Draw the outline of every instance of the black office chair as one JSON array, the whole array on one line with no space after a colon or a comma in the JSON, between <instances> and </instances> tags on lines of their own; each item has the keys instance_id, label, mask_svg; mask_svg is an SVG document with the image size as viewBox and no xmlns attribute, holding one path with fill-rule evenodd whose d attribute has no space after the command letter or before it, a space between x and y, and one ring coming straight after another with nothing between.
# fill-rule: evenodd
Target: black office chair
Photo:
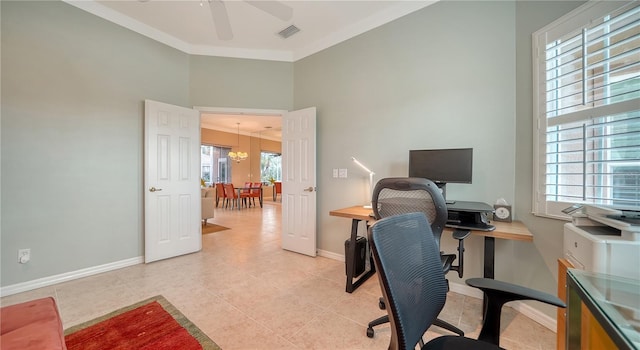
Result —
<instances>
[{"instance_id":1,"label":"black office chair","mask_svg":"<svg viewBox=\"0 0 640 350\"><path fill-rule=\"evenodd\" d=\"M435 321L444 306L448 287L441 266L437 242L432 235L424 235L432 229L423 213L410 213L385 218L378 221L369 228L368 234L375 266L377 270L391 325L391 339L389 350L414 349L419 342L422 349L499 349L500 315L502 305L507 302L517 300L535 300L561 307L567 306L556 296L515 285L486 278L475 278L465 281L468 285L479 288L484 292L488 302L483 324L478 340L452 335L440 336L423 345L422 336Z\"/></svg>"},{"instance_id":2,"label":"black office chair","mask_svg":"<svg viewBox=\"0 0 640 350\"><path fill-rule=\"evenodd\" d=\"M374 189L372 197L372 205L375 217L379 219L395 215L414 212L421 212L425 214L431 224L430 231L424 233L433 236L438 247L440 246L440 239L448 217L448 213L445 200L441 192L432 181L422 178L413 178L402 177L398 178L384 178L377 183ZM440 256L443 272L446 273L452 270L458 271L458 275L462 278L463 268L463 258L464 246L463 239L469 235L469 231L454 231L453 237L458 239L458 249L459 261L458 265L452 265L456 258L456 254L446 254L440 251ZM389 322L389 316L385 315L370 322L367 329L367 336L371 338L375 335L373 327ZM464 335L463 331L447 322L437 319L434 324L462 336ZM379 305L381 309L385 309L384 298L380 298Z\"/></svg>"}]
</instances>

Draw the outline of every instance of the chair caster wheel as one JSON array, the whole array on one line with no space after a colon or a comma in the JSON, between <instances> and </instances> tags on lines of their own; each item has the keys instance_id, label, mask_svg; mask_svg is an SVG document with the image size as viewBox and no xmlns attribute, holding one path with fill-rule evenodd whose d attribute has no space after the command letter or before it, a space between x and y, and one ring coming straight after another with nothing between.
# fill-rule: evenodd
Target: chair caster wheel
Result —
<instances>
[{"instance_id":1,"label":"chair caster wheel","mask_svg":"<svg viewBox=\"0 0 640 350\"><path fill-rule=\"evenodd\" d=\"M371 328L367 328L367 329L366 333L367 337L372 338L374 337L374 330Z\"/></svg>"}]
</instances>

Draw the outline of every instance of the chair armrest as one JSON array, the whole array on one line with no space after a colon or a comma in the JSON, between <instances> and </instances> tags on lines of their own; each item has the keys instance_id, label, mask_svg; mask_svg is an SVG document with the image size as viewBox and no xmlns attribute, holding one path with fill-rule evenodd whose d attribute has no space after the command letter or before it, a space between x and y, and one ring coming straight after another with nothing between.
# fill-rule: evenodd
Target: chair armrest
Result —
<instances>
[{"instance_id":1,"label":"chair armrest","mask_svg":"<svg viewBox=\"0 0 640 350\"><path fill-rule=\"evenodd\" d=\"M470 286L483 290L489 298L493 295L499 296L502 298L506 298L511 299L504 302L519 300L534 300L560 307L566 307L566 304L560 299L557 296L529 288L509 283L487 278L472 278L465 281Z\"/></svg>"},{"instance_id":2,"label":"chair armrest","mask_svg":"<svg viewBox=\"0 0 640 350\"><path fill-rule=\"evenodd\" d=\"M471 232L472 231L468 230L455 229L452 234L453 239L462 240L468 237L471 233Z\"/></svg>"},{"instance_id":3,"label":"chair armrest","mask_svg":"<svg viewBox=\"0 0 640 350\"><path fill-rule=\"evenodd\" d=\"M478 288L482 290L486 297L486 309L484 317L484 322L478 339L499 345L500 321L501 307L508 302L518 300L534 300L559 307L566 307L566 304L560 299L554 295L505 282L484 278L474 278L464 281L470 286Z\"/></svg>"},{"instance_id":4,"label":"chair armrest","mask_svg":"<svg viewBox=\"0 0 640 350\"><path fill-rule=\"evenodd\" d=\"M458 266L451 265L450 270L457 271L458 273L458 277L461 278L463 277L464 259L464 239L468 237L471 233L471 230L459 229L454 229L452 233L452 237L458 240Z\"/></svg>"}]
</instances>

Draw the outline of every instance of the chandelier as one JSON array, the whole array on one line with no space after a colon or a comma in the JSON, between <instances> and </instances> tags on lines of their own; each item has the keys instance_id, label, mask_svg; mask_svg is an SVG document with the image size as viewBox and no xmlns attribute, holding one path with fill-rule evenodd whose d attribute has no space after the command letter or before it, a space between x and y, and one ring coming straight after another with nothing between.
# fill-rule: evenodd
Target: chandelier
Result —
<instances>
[{"instance_id":1,"label":"chandelier","mask_svg":"<svg viewBox=\"0 0 640 350\"><path fill-rule=\"evenodd\" d=\"M229 152L228 155L233 161L239 162L248 158L248 153L239 151L235 152ZM240 140L239 127L240 123L237 123L238 133L237 132L238 138L238 142L237 144L239 149L240 144Z\"/></svg>"}]
</instances>

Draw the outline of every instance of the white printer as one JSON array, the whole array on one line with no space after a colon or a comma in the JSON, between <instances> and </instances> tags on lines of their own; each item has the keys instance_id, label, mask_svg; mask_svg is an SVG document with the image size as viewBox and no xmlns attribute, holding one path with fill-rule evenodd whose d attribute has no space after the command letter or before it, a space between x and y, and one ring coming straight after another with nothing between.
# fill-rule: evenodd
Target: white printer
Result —
<instances>
[{"instance_id":1,"label":"white printer","mask_svg":"<svg viewBox=\"0 0 640 350\"><path fill-rule=\"evenodd\" d=\"M564 257L572 263L575 268L640 280L640 210L619 210L606 207L591 205L584 205L580 211L572 214L572 223L564 224Z\"/></svg>"}]
</instances>

